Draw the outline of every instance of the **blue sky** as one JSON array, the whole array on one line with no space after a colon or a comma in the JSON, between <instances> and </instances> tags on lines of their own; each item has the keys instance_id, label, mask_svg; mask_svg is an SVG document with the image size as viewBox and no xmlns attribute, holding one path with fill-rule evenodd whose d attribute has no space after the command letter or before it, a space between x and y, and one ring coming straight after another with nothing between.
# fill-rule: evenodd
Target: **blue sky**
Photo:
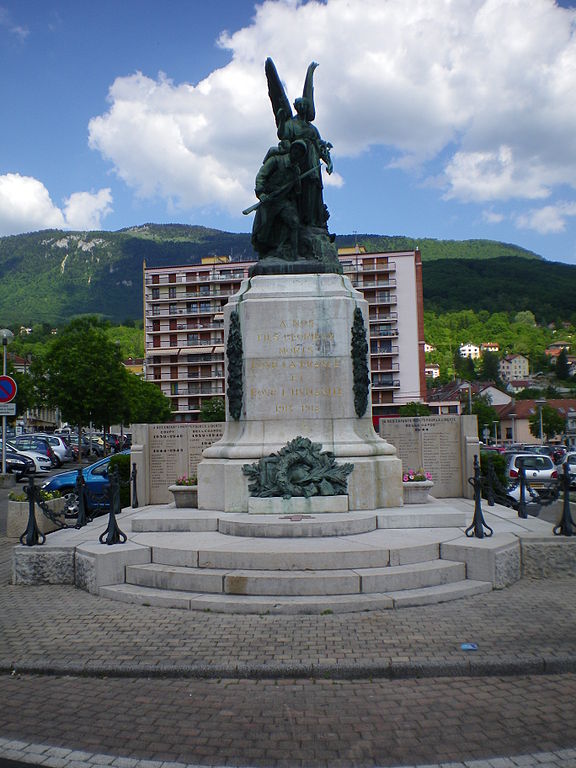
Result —
<instances>
[{"instance_id":1,"label":"blue sky","mask_svg":"<svg viewBox=\"0 0 576 768\"><path fill-rule=\"evenodd\" d=\"M52 227L115 230L148 222L197 224L237 232L250 230L251 220L239 212L254 202L253 181L264 154L277 138L262 65L267 56L274 58L291 102L300 94L308 62L320 62L315 76L316 126L333 145L334 175L326 179L325 198L331 213L330 229L339 234L358 232L453 239L486 238L516 243L554 261L576 262L576 2L547 0L291 0L97 0L0 0L0 49L2 116L0 123L0 236Z\"/></svg>"}]
</instances>

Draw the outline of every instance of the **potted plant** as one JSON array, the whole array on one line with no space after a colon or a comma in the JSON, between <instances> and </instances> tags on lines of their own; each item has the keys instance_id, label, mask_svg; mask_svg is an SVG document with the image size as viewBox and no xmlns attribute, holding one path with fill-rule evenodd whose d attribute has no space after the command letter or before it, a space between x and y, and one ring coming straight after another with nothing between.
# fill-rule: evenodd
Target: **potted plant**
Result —
<instances>
[{"instance_id":1,"label":"potted plant","mask_svg":"<svg viewBox=\"0 0 576 768\"><path fill-rule=\"evenodd\" d=\"M173 495L176 508L197 508L198 504L198 493L197 478L194 474L193 476L184 476L177 478L176 483L169 486L169 490Z\"/></svg>"},{"instance_id":2,"label":"potted plant","mask_svg":"<svg viewBox=\"0 0 576 768\"><path fill-rule=\"evenodd\" d=\"M427 503L429 493L434 484L430 473L422 469L416 470L409 469L403 472L403 499L405 504Z\"/></svg>"}]
</instances>

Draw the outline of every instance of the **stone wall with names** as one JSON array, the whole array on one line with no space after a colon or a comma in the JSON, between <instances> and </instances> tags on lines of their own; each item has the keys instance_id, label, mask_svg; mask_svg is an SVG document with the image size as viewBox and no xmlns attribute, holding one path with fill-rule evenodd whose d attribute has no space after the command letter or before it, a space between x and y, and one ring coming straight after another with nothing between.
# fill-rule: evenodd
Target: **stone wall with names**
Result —
<instances>
[{"instance_id":1,"label":"stone wall with names","mask_svg":"<svg viewBox=\"0 0 576 768\"><path fill-rule=\"evenodd\" d=\"M213 423L137 425L133 431L138 443L133 459L138 463L138 475L143 471L147 475L138 482L139 505L170 503L173 497L168 490L168 486L174 483L178 477L196 475L198 463L201 459L203 450L221 438L224 432L224 422Z\"/></svg>"},{"instance_id":2,"label":"stone wall with names","mask_svg":"<svg viewBox=\"0 0 576 768\"><path fill-rule=\"evenodd\" d=\"M423 469L431 473L435 485L431 494L437 498L460 497L471 498L472 492L466 478L473 476L473 453L479 453L476 416L430 416L380 419L380 435L396 447L404 469Z\"/></svg>"}]
</instances>

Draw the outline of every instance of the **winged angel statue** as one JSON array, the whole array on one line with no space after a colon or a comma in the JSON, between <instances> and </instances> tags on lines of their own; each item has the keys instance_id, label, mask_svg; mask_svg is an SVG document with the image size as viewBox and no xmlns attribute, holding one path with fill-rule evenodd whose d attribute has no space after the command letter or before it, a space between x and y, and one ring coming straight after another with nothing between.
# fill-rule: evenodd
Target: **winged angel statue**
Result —
<instances>
[{"instance_id":1,"label":"winged angel statue","mask_svg":"<svg viewBox=\"0 0 576 768\"><path fill-rule=\"evenodd\" d=\"M259 256L259 263L252 269L252 274L341 272L333 235L329 235L327 224L329 213L324 203L321 165L325 164L327 173L332 173L331 144L323 140L313 122L315 116L313 77L317 65L314 61L308 67L302 96L294 101L294 115L272 59L268 58L265 64L268 89L277 127L278 145L270 148L256 177L255 192L259 202L244 211L245 215L256 210L252 233L252 245Z\"/></svg>"}]
</instances>

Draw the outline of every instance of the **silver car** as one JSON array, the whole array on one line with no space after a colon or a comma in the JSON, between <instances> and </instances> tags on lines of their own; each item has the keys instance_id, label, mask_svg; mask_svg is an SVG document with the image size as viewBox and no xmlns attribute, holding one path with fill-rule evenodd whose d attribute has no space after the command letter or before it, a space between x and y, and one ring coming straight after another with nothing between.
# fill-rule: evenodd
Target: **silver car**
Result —
<instances>
[{"instance_id":1,"label":"silver car","mask_svg":"<svg viewBox=\"0 0 576 768\"><path fill-rule=\"evenodd\" d=\"M42 473L51 471L53 467L52 461L45 455L32 450L23 450L7 441L6 446L8 450L28 458L32 460L34 464L34 473ZM2 442L0 439L0 451L2 446Z\"/></svg>"},{"instance_id":2,"label":"silver car","mask_svg":"<svg viewBox=\"0 0 576 768\"><path fill-rule=\"evenodd\" d=\"M60 466L64 463L72 461L73 456L71 446L59 435L40 433L35 433L35 436L45 438L49 443L54 452L54 453L57 458L57 466Z\"/></svg>"},{"instance_id":3,"label":"silver car","mask_svg":"<svg viewBox=\"0 0 576 768\"><path fill-rule=\"evenodd\" d=\"M506 474L511 486L508 492L509 497L519 502L520 492L519 480L521 467L524 468L526 480L532 490L537 492L541 496L547 496L558 477L558 471L552 460L548 455L532 453L517 453L507 456Z\"/></svg>"},{"instance_id":4,"label":"silver car","mask_svg":"<svg viewBox=\"0 0 576 768\"><path fill-rule=\"evenodd\" d=\"M565 456L562 465L562 471L564 471L564 465L567 465L570 473L571 479L571 489L576 489L576 452L570 450Z\"/></svg>"}]
</instances>

